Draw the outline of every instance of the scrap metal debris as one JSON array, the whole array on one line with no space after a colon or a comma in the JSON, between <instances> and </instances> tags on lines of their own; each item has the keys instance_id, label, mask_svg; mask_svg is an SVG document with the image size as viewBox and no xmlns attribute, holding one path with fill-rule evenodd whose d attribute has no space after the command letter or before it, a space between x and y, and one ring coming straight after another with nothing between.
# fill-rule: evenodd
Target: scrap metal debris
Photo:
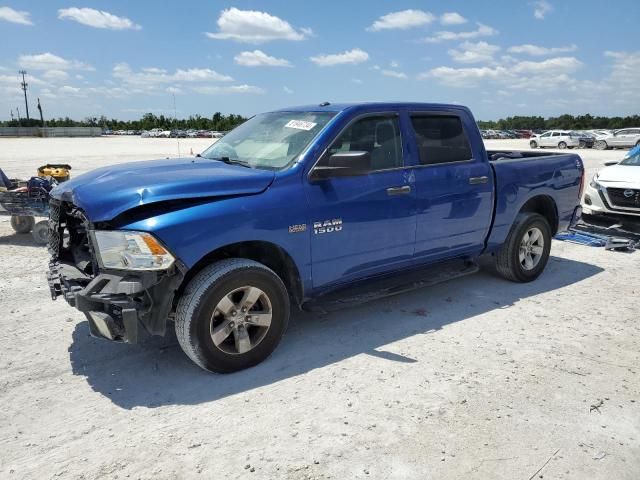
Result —
<instances>
[{"instance_id":1,"label":"scrap metal debris","mask_svg":"<svg viewBox=\"0 0 640 480\"><path fill-rule=\"evenodd\" d=\"M595 404L590 405L590 413L594 411L596 411L601 414L600 407L602 407L604 405L604 401L603 399L599 399L597 403Z\"/></svg>"}]
</instances>

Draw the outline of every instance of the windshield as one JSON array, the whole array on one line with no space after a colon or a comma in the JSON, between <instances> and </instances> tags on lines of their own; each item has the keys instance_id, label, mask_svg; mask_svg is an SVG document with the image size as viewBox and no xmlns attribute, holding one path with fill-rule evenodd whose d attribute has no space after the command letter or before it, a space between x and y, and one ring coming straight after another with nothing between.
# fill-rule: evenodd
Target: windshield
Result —
<instances>
[{"instance_id":1,"label":"windshield","mask_svg":"<svg viewBox=\"0 0 640 480\"><path fill-rule=\"evenodd\" d=\"M311 141L336 114L332 112L271 112L257 115L236 128L205 150L200 156L209 159L241 164L254 168L269 169L273 170L285 168L304 150Z\"/></svg>"},{"instance_id":2,"label":"windshield","mask_svg":"<svg viewBox=\"0 0 640 480\"><path fill-rule=\"evenodd\" d=\"M625 158L619 163L620 165L635 166L640 166L640 145L631 150Z\"/></svg>"}]
</instances>

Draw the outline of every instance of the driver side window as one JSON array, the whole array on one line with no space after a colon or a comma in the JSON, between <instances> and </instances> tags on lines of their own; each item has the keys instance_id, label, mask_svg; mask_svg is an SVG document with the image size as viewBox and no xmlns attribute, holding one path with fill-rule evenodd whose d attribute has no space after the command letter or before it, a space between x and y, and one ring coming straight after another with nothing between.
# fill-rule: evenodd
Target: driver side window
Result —
<instances>
[{"instance_id":1,"label":"driver side window","mask_svg":"<svg viewBox=\"0 0 640 480\"><path fill-rule=\"evenodd\" d=\"M324 165L330 156L336 153L367 151L370 156L370 171L384 170L403 166L400 131L397 115L381 115L367 117L357 121L349 126L334 142L328 150L325 158L322 162Z\"/></svg>"}]
</instances>

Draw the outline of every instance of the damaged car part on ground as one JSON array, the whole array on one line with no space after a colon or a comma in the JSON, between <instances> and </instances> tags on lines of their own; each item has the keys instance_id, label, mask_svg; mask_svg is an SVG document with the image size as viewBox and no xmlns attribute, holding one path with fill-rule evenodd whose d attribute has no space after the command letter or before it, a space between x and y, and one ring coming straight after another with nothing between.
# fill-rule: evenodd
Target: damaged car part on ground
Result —
<instances>
[{"instance_id":1,"label":"damaged car part on ground","mask_svg":"<svg viewBox=\"0 0 640 480\"><path fill-rule=\"evenodd\" d=\"M54 298L61 295L88 316L94 335L134 343L140 331L163 335L168 319L175 319L177 337L185 353L199 366L209 371L230 372L260 363L275 349L287 326L290 304L303 307L376 280L405 275L416 285L425 285L406 272L436 267L442 279L476 271L475 262L481 255L489 258L498 274L517 283L535 280L546 267L552 236L577 222L584 169L580 157L574 154L486 151L472 114L466 107L436 104L323 104L259 114L225 136L197 158L143 162L99 169L64 184L52 192L50 285ZM391 295L405 287L386 289ZM447 269L449 263L460 263L459 267Z\"/></svg>"}]
</instances>

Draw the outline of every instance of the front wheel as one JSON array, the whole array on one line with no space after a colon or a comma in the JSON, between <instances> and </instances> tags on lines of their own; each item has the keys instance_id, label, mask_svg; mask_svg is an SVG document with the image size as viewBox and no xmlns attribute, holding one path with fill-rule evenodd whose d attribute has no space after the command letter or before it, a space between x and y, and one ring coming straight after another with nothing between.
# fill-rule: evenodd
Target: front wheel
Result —
<instances>
[{"instance_id":1,"label":"front wheel","mask_svg":"<svg viewBox=\"0 0 640 480\"><path fill-rule=\"evenodd\" d=\"M534 149L538 148L538 145L536 141L530 141L530 148Z\"/></svg>"},{"instance_id":2,"label":"front wheel","mask_svg":"<svg viewBox=\"0 0 640 480\"><path fill-rule=\"evenodd\" d=\"M551 228L546 218L537 213L523 212L518 215L505 242L496 255L496 270L505 279L516 282L529 282L535 280L542 272L547 264L550 253L551 241Z\"/></svg>"},{"instance_id":3,"label":"front wheel","mask_svg":"<svg viewBox=\"0 0 640 480\"><path fill-rule=\"evenodd\" d=\"M177 337L184 352L199 366L208 371L219 373L228 373L254 366L268 357L277 346L287 327L290 309L287 291L281 279L269 268L252 260L235 258L219 261L205 268L190 281L177 305L175 325Z\"/></svg>"},{"instance_id":4,"label":"front wheel","mask_svg":"<svg viewBox=\"0 0 640 480\"><path fill-rule=\"evenodd\" d=\"M36 223L31 232L35 242L40 245L47 245L49 237L48 234L48 220L43 220Z\"/></svg>"}]
</instances>

